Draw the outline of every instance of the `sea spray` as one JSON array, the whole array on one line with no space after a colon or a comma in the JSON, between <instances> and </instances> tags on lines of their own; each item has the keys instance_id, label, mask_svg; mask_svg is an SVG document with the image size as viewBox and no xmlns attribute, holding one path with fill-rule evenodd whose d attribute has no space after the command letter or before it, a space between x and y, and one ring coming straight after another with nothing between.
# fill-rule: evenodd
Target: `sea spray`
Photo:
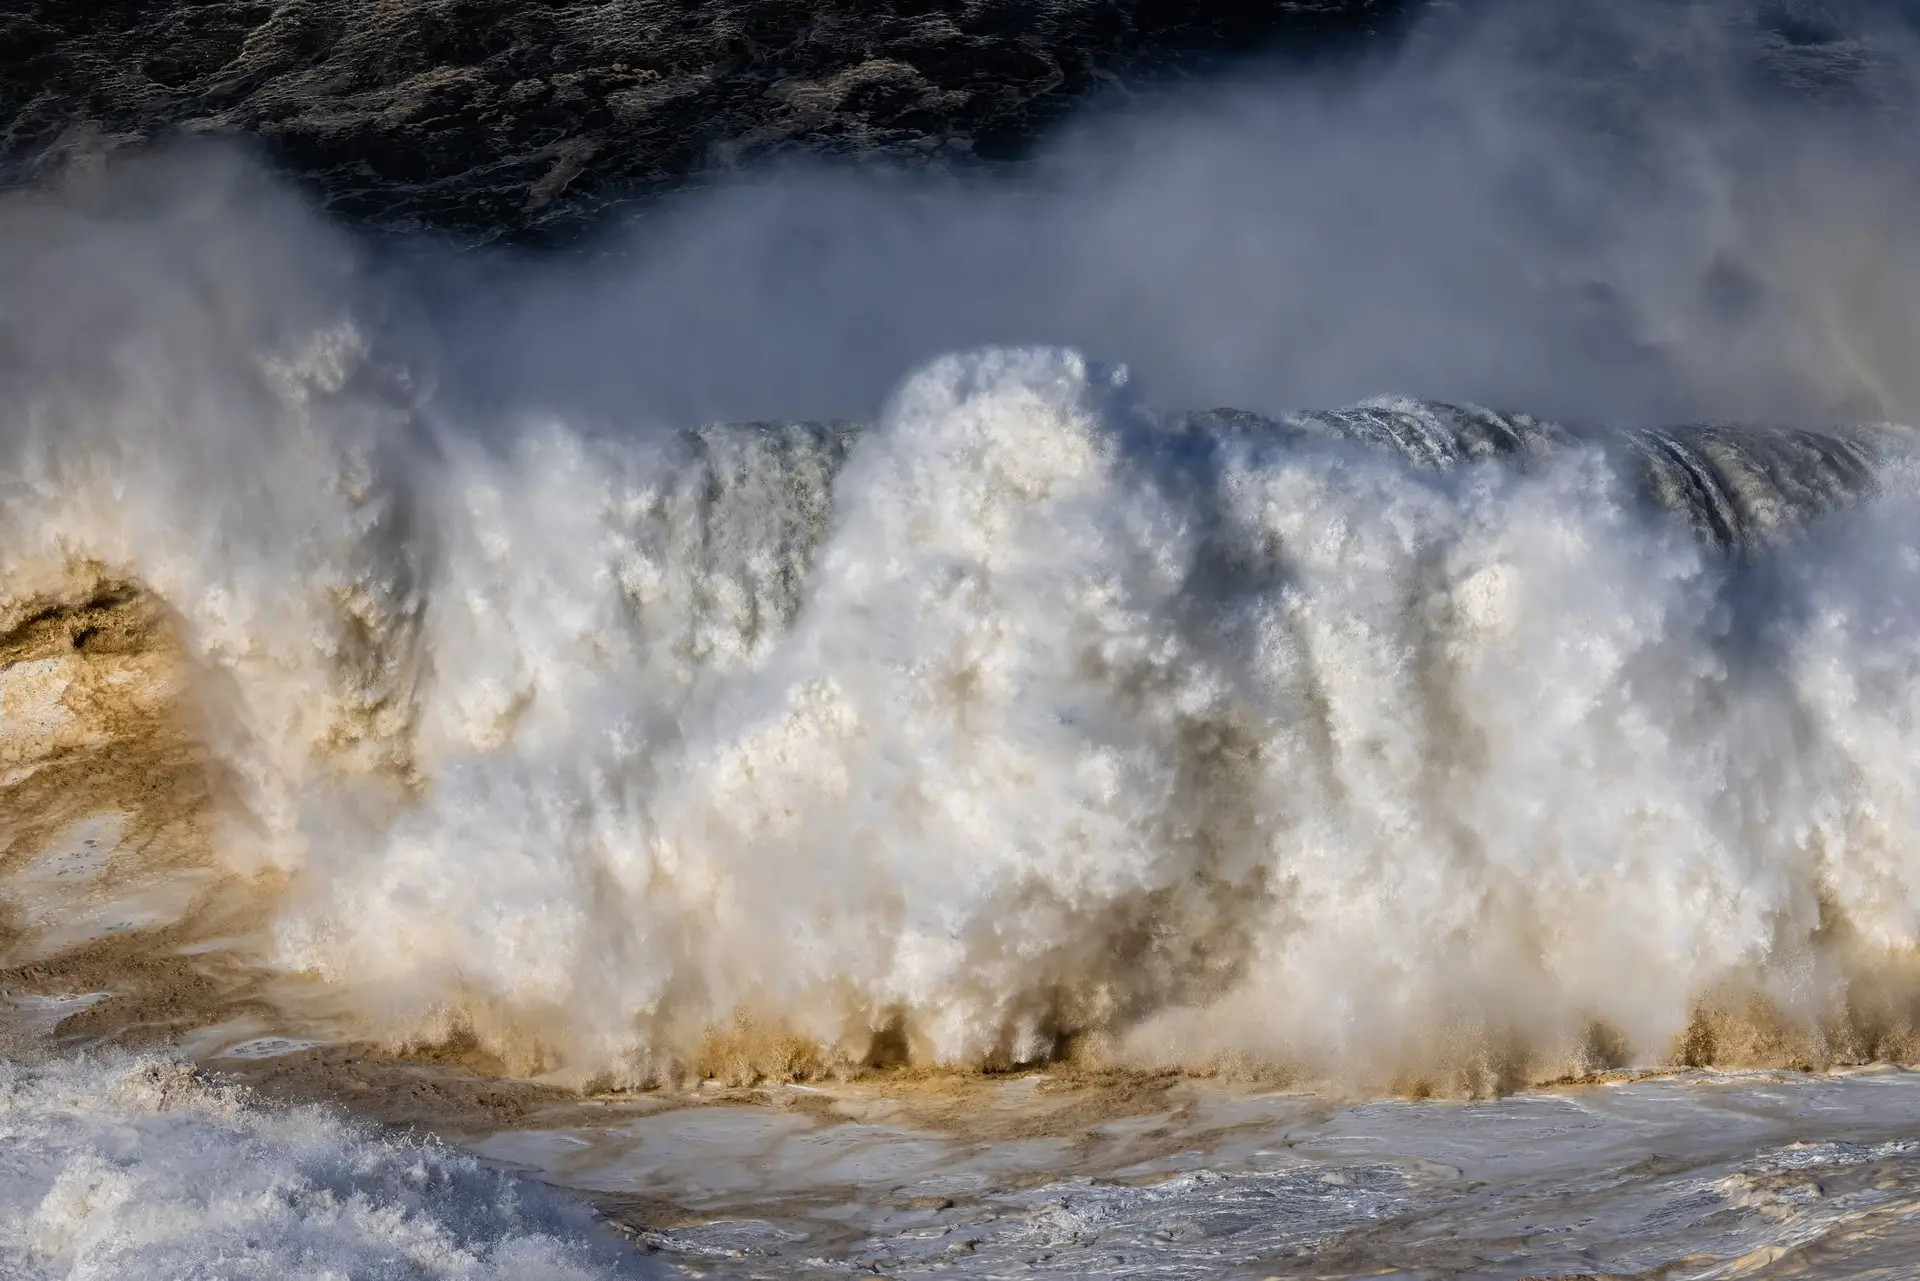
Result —
<instances>
[{"instance_id":1,"label":"sea spray","mask_svg":"<svg viewBox=\"0 0 1920 1281\"><path fill-rule=\"evenodd\" d=\"M25 436L45 477L9 515L17 565L103 564L160 597L182 638L208 743L239 785L222 851L236 870L274 866L276 963L326 978L367 1030L397 1042L465 1033L520 1068L637 1081L682 1069L739 1019L819 1047L806 1062L857 1064L891 1041L915 1061L977 1067L1087 1052L1119 1062L1256 1062L1376 1086L1418 1073L1498 1081L1674 1055L1703 1006L1732 991L1794 1029L1775 1054L1897 1053L1908 1034L1908 989L1887 977L1911 939L1903 755L1917 725L1900 694L1916 656L1900 624L1915 606L1902 431L1609 434L1409 401L1290 419L1156 415L1111 371L1063 349L994 349L942 358L907 378L873 428L764 424L617 441L546 421L501 450L443 438L416 464L430 429L335 325L296 354L240 365L275 436L249 441L250 467L295 500L266 507L181 465L179 437ZM43 392L42 413L139 410ZM1875 984L1881 1011L1863 1027L1854 980Z\"/></svg>"}]
</instances>

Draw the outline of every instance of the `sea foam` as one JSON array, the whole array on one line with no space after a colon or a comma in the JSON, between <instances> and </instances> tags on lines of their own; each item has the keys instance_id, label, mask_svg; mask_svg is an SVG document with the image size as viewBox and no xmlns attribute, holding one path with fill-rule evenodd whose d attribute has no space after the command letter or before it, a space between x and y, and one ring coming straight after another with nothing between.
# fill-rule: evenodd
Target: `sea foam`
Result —
<instances>
[{"instance_id":1,"label":"sea foam","mask_svg":"<svg viewBox=\"0 0 1920 1281\"><path fill-rule=\"evenodd\" d=\"M485 445L406 401L360 333L331 319L278 353L239 348L220 371L151 366L118 387L31 386L19 420L76 423L72 432L16 432L6 567L22 607L101 565L163 600L194 676L186 699L230 786L221 854L237 874L271 873L275 963L333 984L367 1032L398 1043L464 1033L520 1069L634 1081L696 1068L714 1041L755 1029L776 1049L742 1071L807 1072L892 1055L964 1067L1082 1054L1123 1062L1256 1062L1378 1085L1433 1072L1487 1084L1677 1054L1842 1057L1900 1052L1909 1034L1914 846L1905 759L1918 732L1910 622L1920 601L1901 431L1876 428L1787 456L1806 476L1738 472L1739 441L1668 433L1699 495L1664 496L1639 444L1541 427L1521 451L1433 450L1467 412L1394 401L1355 414L1229 423L1157 416L1131 397L1123 373L1061 348L999 348L940 358L907 378L872 428L766 424L619 439L549 419ZM244 431L215 415L152 430L180 397L213 394L247 407ZM1729 543L1706 513L1735 500L1772 507L1764 534ZM1396 421L1424 445L1378 439Z\"/></svg>"},{"instance_id":2,"label":"sea foam","mask_svg":"<svg viewBox=\"0 0 1920 1281\"><path fill-rule=\"evenodd\" d=\"M266 1109L163 1058L0 1062L0 1224L0 1270L23 1279L149 1276L230 1277L552 1278L556 1281L637 1275L638 1258L599 1238L585 1209L438 1144L380 1137L315 1109Z\"/></svg>"}]
</instances>

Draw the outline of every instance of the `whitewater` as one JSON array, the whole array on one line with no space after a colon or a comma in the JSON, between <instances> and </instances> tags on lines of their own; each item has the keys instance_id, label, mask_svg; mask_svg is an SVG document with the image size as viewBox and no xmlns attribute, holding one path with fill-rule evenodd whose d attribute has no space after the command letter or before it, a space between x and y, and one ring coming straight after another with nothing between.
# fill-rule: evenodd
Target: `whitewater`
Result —
<instances>
[{"instance_id":1,"label":"whitewater","mask_svg":"<svg viewBox=\"0 0 1920 1281\"><path fill-rule=\"evenodd\" d=\"M203 456L125 436L72 458L82 419L53 395L26 415L65 429L27 440L8 493L5 581L36 589L11 605L14 638L71 611L146 609L146 644L101 684L176 646L146 679L207 687L205 747L254 830L213 839L234 875L285 880L272 909L270 961L353 1001L370 1034L398 1045L461 1031L520 1069L639 1085L685 1071L718 1029L763 1028L776 1076L868 1062L889 1038L914 1062L978 1068L1066 1056L1197 1067L1230 1055L1386 1088L1410 1073L1492 1084L1663 1059L1725 1018L1758 1058L1899 1057L1909 1030L1902 966L1914 923L1904 758L1915 732L1905 431L1647 434L1622 451L1491 414L1393 402L1325 417L1157 419L1126 403L1123 378L1064 350L1002 350L944 358L910 377L873 430L781 424L709 429L644 450L586 440L551 423L494 458L447 441L431 469L386 463L352 335L332 330L234 380L277 429L236 504L205 493ZM74 632L65 656L10 667L8 700L84 742L67 668L106 646ZM1872 495L1755 569L1756 544L1872 482Z\"/></svg>"},{"instance_id":2,"label":"whitewater","mask_svg":"<svg viewBox=\"0 0 1920 1281\"><path fill-rule=\"evenodd\" d=\"M1721 26L1641 24L1657 5L1621 9L1622 80L1527 55L1545 25L1442 18L1358 87L1231 85L1212 98L1070 129L1030 185L911 190L858 174L782 171L692 197L574 263L471 255L339 228L251 156L195 144L102 163L0 198L0 1264L6 1276L1011 1275L1905 1275L1919 1249L1912 1123L1920 1017L1920 290L1905 42L1863 43L1848 95L1780 103L1736 76Z\"/></svg>"}]
</instances>

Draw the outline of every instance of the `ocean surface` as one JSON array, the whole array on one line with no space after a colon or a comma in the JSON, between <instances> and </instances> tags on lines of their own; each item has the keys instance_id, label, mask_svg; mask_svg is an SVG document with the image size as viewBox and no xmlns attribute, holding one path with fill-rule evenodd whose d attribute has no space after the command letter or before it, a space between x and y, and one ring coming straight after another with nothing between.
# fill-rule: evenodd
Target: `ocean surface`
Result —
<instances>
[{"instance_id":1,"label":"ocean surface","mask_svg":"<svg viewBox=\"0 0 1920 1281\"><path fill-rule=\"evenodd\" d=\"M1920 1267L1920 162L1920 32L1902 8L1645 2L1432 6L1369 53L1255 58L1140 98L1087 103L1008 169L954 174L799 157L706 179L559 251L344 221L303 174L223 137L115 144L0 192L0 1276L15 1277L1091 1276L1096 1277L1911 1277Z\"/></svg>"}]
</instances>

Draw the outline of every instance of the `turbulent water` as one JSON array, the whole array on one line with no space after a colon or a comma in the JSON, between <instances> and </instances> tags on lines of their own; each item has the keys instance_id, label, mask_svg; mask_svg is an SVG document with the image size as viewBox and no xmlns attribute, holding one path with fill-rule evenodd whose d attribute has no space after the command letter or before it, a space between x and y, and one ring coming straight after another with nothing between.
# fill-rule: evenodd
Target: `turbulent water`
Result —
<instances>
[{"instance_id":1,"label":"turbulent water","mask_svg":"<svg viewBox=\"0 0 1920 1281\"><path fill-rule=\"evenodd\" d=\"M687 1068L716 1029L751 1022L805 1073L898 1051L925 1064L1008 1065L1078 1055L1202 1067L1228 1055L1383 1087L1410 1073L1510 1079L1667 1059L1705 1011L1766 1010L1762 1059L1899 1054L1910 1029L1906 752L1915 732L1905 628L1916 604L1901 428L1774 432L1703 428L1587 435L1516 417L1405 402L1272 421L1227 413L1159 418L1127 402L1120 377L1059 349L993 350L941 359L909 377L872 428L758 424L620 444L548 424L498 453L443 439L430 469L404 459L353 333L331 328L226 384L263 421L247 489L207 488L208 458L172 439L90 439L69 397L43 392L23 417L64 427L18 440L6 543L16 623L99 596L103 574L156 597L206 698L187 696L253 830L217 841L230 866L290 877L272 916L273 963L327 979L378 1035L399 1042L464 1028L509 1063L634 1083ZM86 397L91 422L151 412L156 387L135 372L138 406Z\"/></svg>"},{"instance_id":2,"label":"turbulent water","mask_svg":"<svg viewBox=\"0 0 1920 1281\"><path fill-rule=\"evenodd\" d=\"M1920 262L1904 36L1744 14L1731 28L1767 53L1755 82L1698 5L1648 3L1544 56L1541 19L1447 26L1353 86L1261 87L1070 135L1017 186L927 190L844 175L781 174L702 198L561 264L354 237L244 158L196 149L127 158L0 198L0 893L0 1271L13 1275L579 1276L659 1268L1060 1274L1785 1275L1912 1264L1911 1062L1920 1059L1920 612ZM369 1127L425 1128L472 1152Z\"/></svg>"},{"instance_id":3,"label":"turbulent water","mask_svg":"<svg viewBox=\"0 0 1920 1281\"><path fill-rule=\"evenodd\" d=\"M0 1066L0 1134L9 1158L0 1170L0 1195L10 1210L0 1231L0 1266L17 1278L171 1276L268 1277L309 1276L578 1279L622 1275L619 1257L602 1241L590 1245L592 1228L585 1211L437 1145L382 1140L319 1112L270 1113L198 1080L182 1065L157 1060Z\"/></svg>"}]
</instances>

